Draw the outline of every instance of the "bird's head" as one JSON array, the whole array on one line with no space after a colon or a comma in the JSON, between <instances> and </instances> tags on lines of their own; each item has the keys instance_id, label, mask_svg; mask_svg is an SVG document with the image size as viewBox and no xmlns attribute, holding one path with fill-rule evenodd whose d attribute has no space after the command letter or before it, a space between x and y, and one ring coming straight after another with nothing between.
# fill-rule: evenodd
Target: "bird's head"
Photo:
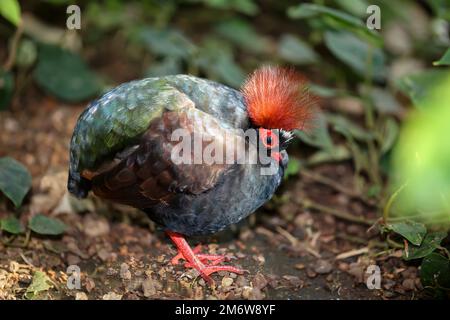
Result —
<instances>
[{"instance_id":1,"label":"bird's head","mask_svg":"<svg viewBox=\"0 0 450 320\"><path fill-rule=\"evenodd\" d=\"M260 143L268 149L276 149L280 151L285 150L292 139L294 129L307 131L312 128L317 109L317 97L311 94L309 90L308 81L293 69L269 66L265 66L258 69L251 74L242 86L241 90L244 96L248 113L252 123L258 130ZM280 152L271 152L273 158L280 160Z\"/></svg>"}]
</instances>

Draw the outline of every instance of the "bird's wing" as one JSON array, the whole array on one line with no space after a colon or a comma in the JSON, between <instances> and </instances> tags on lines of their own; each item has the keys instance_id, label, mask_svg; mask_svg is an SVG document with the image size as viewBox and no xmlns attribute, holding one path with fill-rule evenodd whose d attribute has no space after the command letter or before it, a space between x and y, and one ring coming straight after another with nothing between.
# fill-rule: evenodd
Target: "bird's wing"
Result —
<instances>
[{"instance_id":1,"label":"bird's wing","mask_svg":"<svg viewBox=\"0 0 450 320\"><path fill-rule=\"evenodd\" d=\"M245 141L244 137L234 130L222 126L216 118L198 109L191 107L187 107L180 110L166 111L158 118L153 120L141 139L136 149L111 168L96 175L92 179L92 187L95 194L101 197L113 200L117 202L140 208L144 208L160 202L169 202L177 193L198 194L209 190L219 183L221 177L233 170L238 154L234 152L227 163L225 152L226 145L238 146ZM208 161L207 156L212 156Z\"/></svg>"},{"instance_id":2,"label":"bird's wing","mask_svg":"<svg viewBox=\"0 0 450 320\"><path fill-rule=\"evenodd\" d=\"M124 158L133 151L152 121L161 117L164 112L181 110L187 107L194 107L220 120L222 125L228 128L246 128L249 123L242 96L239 92L216 83L191 76L183 75L177 75L158 78L150 78L126 83L113 89L91 104L81 115L74 130L70 148L70 163L68 187L70 192L80 197L85 197L91 188L90 180L83 177L82 173L94 170L101 171L116 163L114 159L119 160Z\"/></svg>"}]
</instances>

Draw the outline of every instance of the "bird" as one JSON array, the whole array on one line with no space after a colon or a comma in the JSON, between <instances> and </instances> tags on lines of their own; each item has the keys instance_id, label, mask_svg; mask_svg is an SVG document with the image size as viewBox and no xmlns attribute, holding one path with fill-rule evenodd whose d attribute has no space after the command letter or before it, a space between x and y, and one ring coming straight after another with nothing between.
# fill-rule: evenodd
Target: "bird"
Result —
<instances>
[{"instance_id":1,"label":"bird","mask_svg":"<svg viewBox=\"0 0 450 320\"><path fill-rule=\"evenodd\" d=\"M288 163L287 147L292 140L294 130L310 130L317 113L317 98L309 91L309 83L305 77L292 68L265 65L253 71L238 90L210 80L183 74L139 79L119 85L89 104L79 117L70 142L70 156L68 190L79 198L87 197L90 191L101 198L140 209L162 228L175 245L179 253L170 262L177 265L183 259L185 268L195 268L207 283L213 284L212 274L221 270L243 275L244 270L221 262L228 261L226 256L201 253L201 244L192 249L185 237L213 234L247 217L270 199L281 183ZM224 150L231 149L230 161L209 161L193 156L198 148L201 156L212 145L203 140L199 142L191 137L195 135L214 139L213 158ZM174 139L174 132L188 133L186 146L194 146L194 150L180 150L180 139ZM247 152L243 156L238 154L241 149ZM256 162L247 161L256 155ZM246 136L250 131L256 134Z\"/></svg>"}]
</instances>

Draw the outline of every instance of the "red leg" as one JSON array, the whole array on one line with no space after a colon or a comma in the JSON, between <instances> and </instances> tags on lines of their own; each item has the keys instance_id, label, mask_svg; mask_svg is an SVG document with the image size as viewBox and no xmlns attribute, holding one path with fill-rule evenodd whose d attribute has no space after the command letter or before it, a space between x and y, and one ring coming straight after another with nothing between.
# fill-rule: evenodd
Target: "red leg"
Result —
<instances>
[{"instance_id":1,"label":"red leg","mask_svg":"<svg viewBox=\"0 0 450 320\"><path fill-rule=\"evenodd\" d=\"M211 261L213 265L215 265L223 261L225 261L229 260L226 256L222 255L204 254L200 253L202 245L197 245L192 251L202 262ZM180 259L184 259L184 257L180 250L177 255L171 259L171 264L176 265L178 264ZM192 266L187 266L190 267Z\"/></svg>"},{"instance_id":2,"label":"red leg","mask_svg":"<svg viewBox=\"0 0 450 320\"><path fill-rule=\"evenodd\" d=\"M245 271L232 266L217 266L217 264L225 260L225 256L204 254L197 253L201 250L201 246L197 246L193 251L189 245L182 235L174 232L166 231L168 235L177 247L179 253L171 260L171 264L177 264L181 258L182 258L188 262L184 266L187 267L194 268L200 272L200 274L204 280L211 284L214 282L210 276L213 272L223 271L227 271L239 274L241 274ZM211 261L210 265L205 264L204 261Z\"/></svg>"}]
</instances>

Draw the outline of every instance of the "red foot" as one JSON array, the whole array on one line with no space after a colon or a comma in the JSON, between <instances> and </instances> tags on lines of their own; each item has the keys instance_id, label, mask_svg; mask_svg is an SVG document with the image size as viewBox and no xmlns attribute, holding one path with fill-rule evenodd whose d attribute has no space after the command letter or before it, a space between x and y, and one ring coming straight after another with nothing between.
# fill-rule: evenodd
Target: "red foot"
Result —
<instances>
[{"instance_id":1,"label":"red foot","mask_svg":"<svg viewBox=\"0 0 450 320\"><path fill-rule=\"evenodd\" d=\"M177 247L178 253L171 261L172 264L178 264L180 259L183 259L187 261L184 266L187 268L194 268L199 271L203 279L212 285L214 282L210 276L212 273L220 271L227 271L238 274L242 274L245 271L232 266L218 266L217 264L229 259L222 255L200 254L201 244L192 249L182 235L177 233L168 231L166 232ZM204 264L209 261L211 264Z\"/></svg>"}]
</instances>

